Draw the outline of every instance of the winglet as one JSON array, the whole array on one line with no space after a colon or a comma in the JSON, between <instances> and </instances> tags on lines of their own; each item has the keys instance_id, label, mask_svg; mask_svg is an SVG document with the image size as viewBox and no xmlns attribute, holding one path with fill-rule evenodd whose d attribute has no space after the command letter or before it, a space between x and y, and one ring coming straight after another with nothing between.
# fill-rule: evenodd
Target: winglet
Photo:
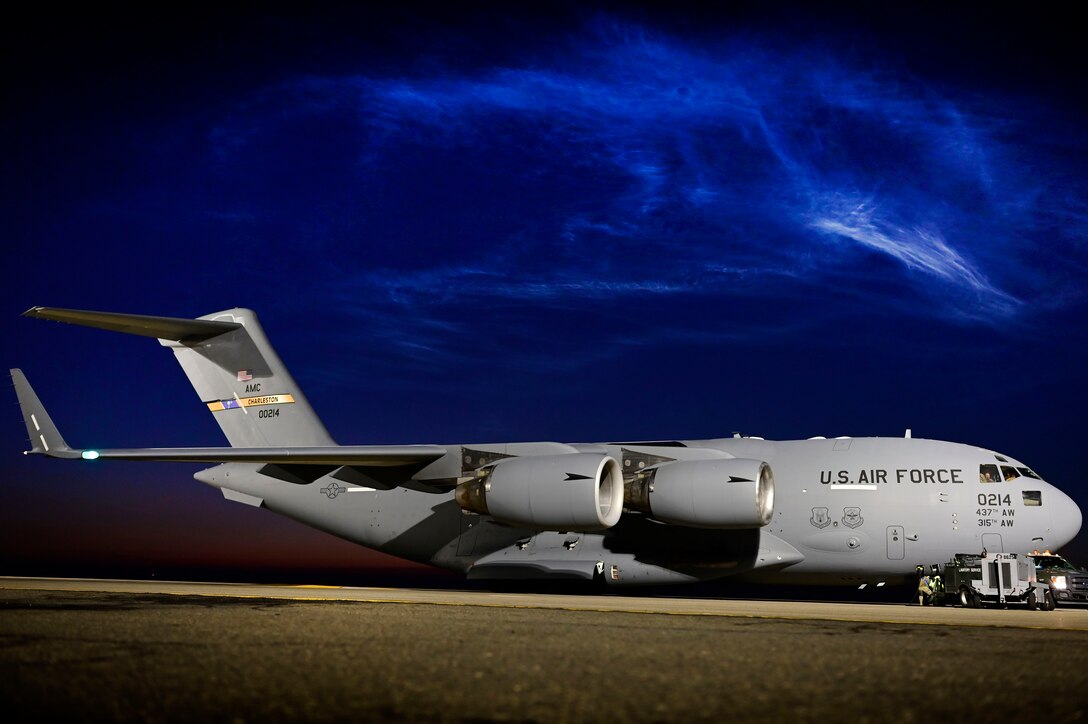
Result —
<instances>
[{"instance_id":1,"label":"winglet","mask_svg":"<svg viewBox=\"0 0 1088 724\"><path fill-rule=\"evenodd\" d=\"M10 373L27 429L32 448L28 453L33 454L44 454L52 457L69 458L79 458L82 453L69 447L61 435L23 373L20 369L11 369Z\"/></svg>"}]
</instances>

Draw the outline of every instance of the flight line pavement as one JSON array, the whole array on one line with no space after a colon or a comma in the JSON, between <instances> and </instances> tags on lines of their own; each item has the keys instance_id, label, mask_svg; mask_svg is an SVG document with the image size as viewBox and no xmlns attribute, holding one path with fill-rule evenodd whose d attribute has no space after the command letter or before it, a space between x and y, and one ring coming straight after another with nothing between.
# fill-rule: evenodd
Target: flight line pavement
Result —
<instances>
[{"instance_id":1,"label":"flight line pavement","mask_svg":"<svg viewBox=\"0 0 1088 724\"><path fill-rule=\"evenodd\" d=\"M1088 608L1060 608L1050 612L1013 607L1007 609L916 606L891 604L814 602L753 599L720 599L657 597L512 593L442 589L426 589L193 582L46 578L0 577L0 589L40 590L279 599L302 601L342 601L566 610L704 616L821 620L887 623L1030 628L1088 631Z\"/></svg>"},{"instance_id":2,"label":"flight line pavement","mask_svg":"<svg viewBox=\"0 0 1088 724\"><path fill-rule=\"evenodd\" d=\"M264 586L170 582L0 578L0 699L9 720L100 719L156 721L344 721L710 721L931 721L935 716L978 721L1044 717L1049 722L1084 721L1088 713L1088 610L1063 608L1053 612L927 608L893 605L525 594L427 590Z\"/></svg>"}]
</instances>

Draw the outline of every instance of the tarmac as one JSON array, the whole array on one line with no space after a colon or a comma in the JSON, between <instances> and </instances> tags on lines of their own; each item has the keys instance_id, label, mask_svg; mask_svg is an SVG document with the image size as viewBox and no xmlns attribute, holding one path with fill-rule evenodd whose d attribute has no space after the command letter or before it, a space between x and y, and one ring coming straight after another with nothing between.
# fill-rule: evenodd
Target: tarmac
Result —
<instances>
[{"instance_id":1,"label":"tarmac","mask_svg":"<svg viewBox=\"0 0 1088 724\"><path fill-rule=\"evenodd\" d=\"M279 586L148 581L0 578L0 701L16 720L221 721L675 721L797 721L920 722L934 719L1084 721L1088 718L1088 609L1061 608L1053 612L802 601L555 595L479 591Z\"/></svg>"}]
</instances>

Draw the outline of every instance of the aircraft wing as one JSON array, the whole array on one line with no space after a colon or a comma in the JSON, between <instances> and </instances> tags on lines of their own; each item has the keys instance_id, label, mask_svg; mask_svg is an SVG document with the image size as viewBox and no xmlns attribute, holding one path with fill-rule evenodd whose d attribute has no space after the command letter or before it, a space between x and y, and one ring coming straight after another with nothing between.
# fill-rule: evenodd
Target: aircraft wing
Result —
<instances>
[{"instance_id":1,"label":"aircraft wing","mask_svg":"<svg viewBox=\"0 0 1088 724\"><path fill-rule=\"evenodd\" d=\"M376 467L400 466L430 462L439 458L446 453L445 449L426 445L410 446L350 446L324 447L237 448L223 447L151 448L83 449L66 448L45 450L35 449L26 452L30 454L43 454L55 458L112 459L177 462L229 463L234 462L287 463L294 465L306 465Z\"/></svg>"},{"instance_id":2,"label":"aircraft wing","mask_svg":"<svg viewBox=\"0 0 1088 724\"><path fill-rule=\"evenodd\" d=\"M392 467L430 463L446 454L446 448L431 445L258 447L139 448L101 449L73 448L66 443L21 370L11 368L10 373L24 418L32 448L26 454L41 454L62 459L116 459L154 461L215 463L244 462L324 466Z\"/></svg>"}]
</instances>

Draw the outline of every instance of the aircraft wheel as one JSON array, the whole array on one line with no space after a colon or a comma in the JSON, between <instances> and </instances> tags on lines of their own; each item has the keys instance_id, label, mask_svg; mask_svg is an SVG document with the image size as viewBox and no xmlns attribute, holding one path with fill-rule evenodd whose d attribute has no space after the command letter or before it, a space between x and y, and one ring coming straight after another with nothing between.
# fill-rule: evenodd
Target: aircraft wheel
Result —
<instances>
[{"instance_id":1,"label":"aircraft wheel","mask_svg":"<svg viewBox=\"0 0 1088 724\"><path fill-rule=\"evenodd\" d=\"M1054 610L1056 607L1056 602L1052 591L1048 590L1045 593L1045 601L1044 606L1045 610L1050 611Z\"/></svg>"}]
</instances>

